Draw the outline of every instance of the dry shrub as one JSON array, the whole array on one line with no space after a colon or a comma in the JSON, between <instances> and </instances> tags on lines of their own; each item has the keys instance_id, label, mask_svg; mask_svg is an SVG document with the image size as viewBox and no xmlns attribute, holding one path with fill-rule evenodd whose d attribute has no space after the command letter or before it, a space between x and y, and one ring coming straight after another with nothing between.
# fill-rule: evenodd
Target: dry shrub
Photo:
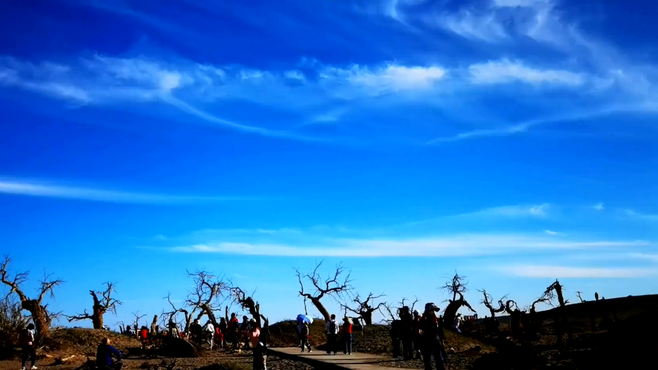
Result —
<instances>
[{"instance_id":1,"label":"dry shrub","mask_svg":"<svg viewBox=\"0 0 658 370\"><path fill-rule=\"evenodd\" d=\"M18 338L20 330L26 326L29 320L21 314L21 307L20 303L8 297L0 301L0 358L3 359L13 357L15 348L18 344Z\"/></svg>"}]
</instances>

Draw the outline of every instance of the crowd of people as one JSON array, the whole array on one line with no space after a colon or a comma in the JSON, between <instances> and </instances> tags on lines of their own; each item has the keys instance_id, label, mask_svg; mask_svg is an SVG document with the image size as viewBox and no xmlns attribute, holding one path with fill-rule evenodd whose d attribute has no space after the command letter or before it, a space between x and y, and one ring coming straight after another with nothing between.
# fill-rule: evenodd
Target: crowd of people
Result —
<instances>
[{"instance_id":1,"label":"crowd of people","mask_svg":"<svg viewBox=\"0 0 658 370\"><path fill-rule=\"evenodd\" d=\"M431 370L433 358L437 365L437 369L445 369L445 364L446 354L444 344L445 334L444 336L443 320L438 315L439 308L433 303L426 303L424 311L422 315L416 310L412 312L408 306L402 307L399 312L399 320L395 320L391 326L391 337L393 344L393 357L399 357L401 354L404 360L409 360L414 358L424 360L425 370ZM459 330L459 320L456 320L451 329L456 331Z\"/></svg>"},{"instance_id":2,"label":"crowd of people","mask_svg":"<svg viewBox=\"0 0 658 370\"><path fill-rule=\"evenodd\" d=\"M123 334L136 335L145 347L153 337L159 334L187 339L201 346L206 345L211 349L223 349L240 352L242 347L253 349L253 370L266 370L266 338L261 338L261 329L256 319L243 316L241 323L234 312L228 321L222 317L216 326L209 320L203 326L198 319L190 324L187 332L181 332L173 321L169 323L167 331L159 332L156 315L150 330L144 325L138 331L128 326ZM446 354L444 344L444 331L441 318L437 314L439 308L433 303L427 303L422 315L417 311L412 312L408 306L402 307L399 312L399 320L395 320L391 327L394 357L402 356L406 361L413 358L423 359L426 370L431 370L433 361L437 364L437 369L445 369ZM344 317L341 325L337 321L335 315L331 315L330 320L326 322L326 353L335 355L340 351L347 355L351 355L353 350L354 326L351 318ZM121 370L121 352L111 346L109 338L104 338L97 350L96 366L101 370ZM21 330L19 338L20 345L23 349L22 370L27 370L26 365L31 360L31 370L35 370L36 353L34 347L34 324L29 324L25 329ZM313 352L310 343L310 321L298 320L297 330L302 351ZM459 330L459 317L451 329Z\"/></svg>"}]
</instances>

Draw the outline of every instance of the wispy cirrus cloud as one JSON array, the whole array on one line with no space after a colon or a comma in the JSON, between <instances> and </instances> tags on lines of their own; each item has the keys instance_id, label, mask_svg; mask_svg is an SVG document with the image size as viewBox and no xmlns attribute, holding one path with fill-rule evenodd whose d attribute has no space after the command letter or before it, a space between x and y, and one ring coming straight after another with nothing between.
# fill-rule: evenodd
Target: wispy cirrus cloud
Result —
<instances>
[{"instance_id":1,"label":"wispy cirrus cloud","mask_svg":"<svg viewBox=\"0 0 658 370\"><path fill-rule=\"evenodd\" d=\"M658 222L658 214L652 214L639 212L631 209L622 209L621 211L624 216L629 218L631 219L648 222Z\"/></svg>"},{"instance_id":2,"label":"wispy cirrus cloud","mask_svg":"<svg viewBox=\"0 0 658 370\"><path fill-rule=\"evenodd\" d=\"M239 197L197 196L136 192L121 190L113 190L91 187L74 186L58 184L52 181L41 181L14 179L9 179L5 178L0 180L0 194L40 197L115 203L140 204L194 204L211 203L227 201L255 200L259 198Z\"/></svg>"},{"instance_id":3,"label":"wispy cirrus cloud","mask_svg":"<svg viewBox=\"0 0 658 370\"><path fill-rule=\"evenodd\" d=\"M623 112L658 114L655 85L658 69L626 60L619 50L582 32L553 0L497 0L464 3L457 9L419 0L385 0L362 6L339 4L326 7L326 20L331 27L348 8L368 8L360 22L365 22L369 30L386 26L385 31L413 28L414 37L429 40L445 36L468 43L489 42L487 55L446 57L443 52L429 52L423 48L395 48L379 61L364 62L352 56L341 62L323 63L312 56L298 55L299 63L284 62L256 67L228 63L216 64L175 57L169 52L151 49L146 53L138 49L129 55L88 54L41 61L23 60L9 56L0 57L0 87L21 89L90 109L119 108L187 124L199 124L269 137L322 142L363 143L401 141L401 137L410 138L407 142L420 145L523 134L545 124L585 120ZM179 28L191 28L194 33L207 31L181 24L177 18L165 12L166 22L150 14L154 6L101 1L91 4L70 0L76 4L120 15L161 30ZM490 101L491 95L511 103L524 100L533 114L512 119ZM250 24L260 23L244 6L233 8L215 4L203 4L202 8L213 14L228 11ZM276 13L277 23L287 30L305 30L308 26L302 20ZM486 124L471 122L463 113L464 100L491 120ZM544 89L568 88L569 99L548 99ZM539 58L524 47L529 44L545 53L560 51L555 58ZM419 124L434 121L437 113L456 118L449 125ZM405 25L372 23L373 13L393 19ZM398 119L411 106L416 109L412 126ZM377 136L368 134L369 122L385 122ZM513 83L523 83L523 90L513 90L504 86ZM304 12L311 8L301 1L293 7ZM182 2L181 9L197 9L193 2ZM340 126L312 125L327 122L348 123ZM333 114L337 107L342 107L340 114ZM200 17L205 26L210 19ZM352 22L347 28L358 26Z\"/></svg>"},{"instance_id":4,"label":"wispy cirrus cloud","mask_svg":"<svg viewBox=\"0 0 658 370\"><path fill-rule=\"evenodd\" d=\"M533 84L550 84L570 86L579 86L585 83L586 79L584 75L564 70L542 69L537 69L526 66L521 62L506 59L495 61L491 61L484 63L469 66L472 82L480 84L494 84L507 83L517 81Z\"/></svg>"},{"instance_id":5,"label":"wispy cirrus cloud","mask_svg":"<svg viewBox=\"0 0 658 370\"><path fill-rule=\"evenodd\" d=\"M516 266L507 266L498 270L504 273L513 276L531 278L582 278L632 278L653 277L658 275L658 270L654 269L631 268L612 268L590 267L574 267L558 266L536 265L520 265Z\"/></svg>"},{"instance_id":6,"label":"wispy cirrus cloud","mask_svg":"<svg viewBox=\"0 0 658 370\"><path fill-rule=\"evenodd\" d=\"M452 217L501 217L518 218L522 217L543 218L547 216L551 204L545 203L544 204L534 205L521 205L505 206L489 208L474 212L460 215Z\"/></svg>"},{"instance_id":7,"label":"wispy cirrus cloud","mask_svg":"<svg viewBox=\"0 0 658 370\"><path fill-rule=\"evenodd\" d=\"M451 235L429 238L413 239L335 239L328 237L318 237L313 244L302 245L260 242L255 243L222 241L170 247L168 251L187 253L207 253L276 256L317 257L457 257L494 255L549 250L569 250L623 247L640 247L652 244L645 241L617 241L601 240L591 241L561 240L521 234L472 234L470 235Z\"/></svg>"}]
</instances>

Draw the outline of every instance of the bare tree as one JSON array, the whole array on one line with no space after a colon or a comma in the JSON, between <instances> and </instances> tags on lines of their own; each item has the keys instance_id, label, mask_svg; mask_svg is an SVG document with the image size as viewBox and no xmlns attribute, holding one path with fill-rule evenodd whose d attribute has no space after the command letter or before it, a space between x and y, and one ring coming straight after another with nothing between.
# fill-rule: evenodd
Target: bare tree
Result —
<instances>
[{"instance_id":1,"label":"bare tree","mask_svg":"<svg viewBox=\"0 0 658 370\"><path fill-rule=\"evenodd\" d=\"M259 303L252 298L255 292L248 296L241 288L237 287L232 287L231 292L235 300L243 309L248 311L255 320L256 320L258 327L262 328L265 318L260 311L260 307Z\"/></svg>"},{"instance_id":2,"label":"bare tree","mask_svg":"<svg viewBox=\"0 0 658 370\"><path fill-rule=\"evenodd\" d=\"M412 313L414 310L415 306L418 302L419 301L417 297L415 297L415 298L411 305L410 310ZM406 306L406 298L402 298L401 303L400 301L398 311L403 307Z\"/></svg>"},{"instance_id":3,"label":"bare tree","mask_svg":"<svg viewBox=\"0 0 658 370\"><path fill-rule=\"evenodd\" d=\"M568 345L572 339L572 335L570 330L568 330L568 319L564 308L568 302L563 296L563 287L556 278L556 281L547 288L540 298L544 300L553 306L555 305L555 299L557 299L558 307L555 313L554 324L555 322L555 330L558 340L558 346L562 348L565 328L567 331L567 335Z\"/></svg>"},{"instance_id":4,"label":"bare tree","mask_svg":"<svg viewBox=\"0 0 658 370\"><path fill-rule=\"evenodd\" d=\"M327 296L338 296L351 290L350 272L346 272L342 264L337 265L334 274L323 280L318 272L323 262L318 262L313 271L303 276L297 268L296 272L300 286L299 295L305 299L309 299L322 315L326 321L330 321L330 314L323 304L321 299ZM312 293L306 292L304 286L304 278L311 282L314 289Z\"/></svg>"},{"instance_id":5,"label":"bare tree","mask_svg":"<svg viewBox=\"0 0 658 370\"><path fill-rule=\"evenodd\" d=\"M466 276L460 275L456 272L452 279L446 282L441 288L452 294L453 296L452 300L454 301L457 300L457 295L461 293L462 294L466 292L467 290L468 281L466 281Z\"/></svg>"},{"instance_id":6,"label":"bare tree","mask_svg":"<svg viewBox=\"0 0 658 370\"><path fill-rule=\"evenodd\" d=\"M505 306L505 310L510 316L510 330L512 334L520 333L521 330L522 316L524 312L520 309L517 303L513 300L507 300ZM502 304L502 300L498 302Z\"/></svg>"},{"instance_id":7,"label":"bare tree","mask_svg":"<svg viewBox=\"0 0 658 370\"><path fill-rule=\"evenodd\" d=\"M360 316L364 321L365 325L372 325L372 316L374 312L380 310L384 303L384 302L374 305L374 300L378 299L384 296L384 293L376 296L372 294L374 293L369 293L365 300L362 300L358 294L351 301L356 304L356 308L352 308L347 304L341 302L341 306L347 311L348 310Z\"/></svg>"},{"instance_id":8,"label":"bare tree","mask_svg":"<svg viewBox=\"0 0 658 370\"><path fill-rule=\"evenodd\" d=\"M580 303L583 303L587 301L582 298L582 293L581 291L577 291L576 294L580 301Z\"/></svg>"},{"instance_id":9,"label":"bare tree","mask_svg":"<svg viewBox=\"0 0 658 370\"><path fill-rule=\"evenodd\" d=\"M189 310L183 307L176 307L176 306L171 299L171 295L169 294L166 298L168 302L172 309L172 311L168 311L164 312L162 316L166 316L169 322L173 321L176 322L176 317L177 313L182 313L184 316L184 332L189 334L189 328L191 324L197 309L197 307L191 307Z\"/></svg>"},{"instance_id":10,"label":"bare tree","mask_svg":"<svg viewBox=\"0 0 658 370\"><path fill-rule=\"evenodd\" d=\"M386 303L383 303L382 306L383 310L382 313L384 316L384 321L390 324L395 321L397 320L396 315L394 314L390 304Z\"/></svg>"},{"instance_id":11,"label":"bare tree","mask_svg":"<svg viewBox=\"0 0 658 370\"><path fill-rule=\"evenodd\" d=\"M196 319L199 320L205 315L209 317L207 318L216 326L218 322L213 312L218 310L228 297L223 294L229 289L228 285L221 279L205 271L195 271L197 272L187 274L194 280L194 289L188 295L184 305L190 307L194 311L199 310Z\"/></svg>"},{"instance_id":12,"label":"bare tree","mask_svg":"<svg viewBox=\"0 0 658 370\"><path fill-rule=\"evenodd\" d=\"M147 316L147 314L144 314L140 315L138 311L132 313L134 317L134 326L135 332L138 336L139 335L140 327L140 322L143 318Z\"/></svg>"},{"instance_id":13,"label":"bare tree","mask_svg":"<svg viewBox=\"0 0 658 370\"><path fill-rule=\"evenodd\" d=\"M114 283L106 282L106 288L102 291L97 291L89 290L93 300L92 313L90 313L85 309L82 314L71 316L67 316L69 322L89 319L92 320L93 328L96 329L102 329L104 325L104 314L108 311L116 315L116 305L122 305L120 301L112 297L112 293L115 293Z\"/></svg>"},{"instance_id":14,"label":"bare tree","mask_svg":"<svg viewBox=\"0 0 658 370\"><path fill-rule=\"evenodd\" d=\"M441 288L453 294L453 299L449 301L448 305L445 310L443 316L443 322L446 327L452 327L454 319L456 316L460 308L465 306L471 311L475 313L476 312L464 298L463 295L467 290L467 284L466 277L455 272L453 278L448 281Z\"/></svg>"},{"instance_id":15,"label":"bare tree","mask_svg":"<svg viewBox=\"0 0 658 370\"><path fill-rule=\"evenodd\" d=\"M497 308L493 306L494 300L493 302L493 297L488 293L487 293L486 289L481 289L483 290L479 290L483 295L483 300L480 302L483 304L489 309L491 316L492 320L498 312L499 313L506 311L505 310L505 306L502 301L507 297L503 296L498 302L500 306Z\"/></svg>"},{"instance_id":16,"label":"bare tree","mask_svg":"<svg viewBox=\"0 0 658 370\"><path fill-rule=\"evenodd\" d=\"M43 303L45 296L49 293L50 299L54 298L54 288L62 284L64 280L58 279L53 279L51 274L44 273L44 278L41 280L38 297L35 299L28 297L20 287L28 280L28 272L17 273L11 278L8 269L11 259L9 256L5 256L3 263L0 266L0 281L11 289L8 295L15 293L20 300L22 309L29 311L36 327L38 334L42 337L49 337L51 323L55 316Z\"/></svg>"},{"instance_id":17,"label":"bare tree","mask_svg":"<svg viewBox=\"0 0 658 370\"><path fill-rule=\"evenodd\" d=\"M240 304L243 309L248 311L256 321L257 325L261 330L261 340L266 346L270 339L269 320L261 313L260 304L253 299L255 291L249 297L240 287L232 287L231 291L235 301ZM227 305L225 316L228 323L228 314L229 308Z\"/></svg>"}]
</instances>

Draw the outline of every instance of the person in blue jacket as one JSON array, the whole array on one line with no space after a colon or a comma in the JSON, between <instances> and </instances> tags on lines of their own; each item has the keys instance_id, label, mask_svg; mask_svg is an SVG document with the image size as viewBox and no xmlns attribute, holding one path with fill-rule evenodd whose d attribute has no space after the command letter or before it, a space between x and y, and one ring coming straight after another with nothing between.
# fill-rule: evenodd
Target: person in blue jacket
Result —
<instances>
[{"instance_id":1,"label":"person in blue jacket","mask_svg":"<svg viewBox=\"0 0 658 370\"><path fill-rule=\"evenodd\" d=\"M110 340L106 337L98 347L96 359L97 367L102 370L120 370L122 366L121 360L122 356L121 352L117 350L117 349L110 345ZM113 358L113 355L118 359L116 362Z\"/></svg>"}]
</instances>

